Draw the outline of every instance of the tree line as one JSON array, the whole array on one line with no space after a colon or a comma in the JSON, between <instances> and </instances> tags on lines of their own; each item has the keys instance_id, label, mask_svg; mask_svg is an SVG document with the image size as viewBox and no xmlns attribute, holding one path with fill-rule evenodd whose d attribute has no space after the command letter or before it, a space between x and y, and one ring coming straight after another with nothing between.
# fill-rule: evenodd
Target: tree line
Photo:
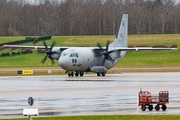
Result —
<instances>
[{"instance_id":1,"label":"tree line","mask_svg":"<svg viewBox=\"0 0 180 120\"><path fill-rule=\"evenodd\" d=\"M180 4L173 1L175 0L39 0L38 4L34 3L32 4L25 0L0 0L0 36L17 36L21 35L26 36L40 36L51 35L55 36L74 35L115 35L118 29L120 20L123 12L128 12L129 16L129 25L128 30L129 34L176 34L180 33Z\"/></svg>"}]
</instances>

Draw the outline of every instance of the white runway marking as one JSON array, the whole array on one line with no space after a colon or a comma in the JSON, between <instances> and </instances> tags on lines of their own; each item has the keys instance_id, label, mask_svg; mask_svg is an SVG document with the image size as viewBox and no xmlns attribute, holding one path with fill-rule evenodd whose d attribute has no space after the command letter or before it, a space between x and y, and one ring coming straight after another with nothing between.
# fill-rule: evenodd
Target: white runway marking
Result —
<instances>
[{"instance_id":1,"label":"white runway marking","mask_svg":"<svg viewBox=\"0 0 180 120\"><path fill-rule=\"evenodd\" d=\"M168 72L170 73L131 73L113 74L109 74L105 77L98 77L94 74L87 74L83 77L76 77L70 78L66 75L46 76L26 76L4 77L0 77L0 118L7 117L22 117L22 108L29 108L27 101L28 97L32 96L33 98L38 99L39 116L48 116L83 115L110 114L180 114L180 72L174 73ZM154 110L150 112L147 110L143 112L139 109L141 108L137 106L137 95L140 89L151 91L152 95L157 95L159 91L166 90L170 92L170 102L167 106L167 110L165 111L160 110L158 112ZM36 101L35 104L33 107L36 107Z\"/></svg>"}]
</instances>

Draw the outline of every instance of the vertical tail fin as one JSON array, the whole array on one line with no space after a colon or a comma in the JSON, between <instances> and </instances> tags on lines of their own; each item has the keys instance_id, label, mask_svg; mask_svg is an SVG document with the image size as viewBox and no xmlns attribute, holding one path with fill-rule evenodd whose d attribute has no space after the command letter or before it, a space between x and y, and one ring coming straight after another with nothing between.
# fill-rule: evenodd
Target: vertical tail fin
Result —
<instances>
[{"instance_id":1,"label":"vertical tail fin","mask_svg":"<svg viewBox=\"0 0 180 120\"><path fill-rule=\"evenodd\" d=\"M128 37L128 15L125 11L125 13L123 13L121 21L118 32L114 41L110 46L113 47L127 47Z\"/></svg>"}]
</instances>

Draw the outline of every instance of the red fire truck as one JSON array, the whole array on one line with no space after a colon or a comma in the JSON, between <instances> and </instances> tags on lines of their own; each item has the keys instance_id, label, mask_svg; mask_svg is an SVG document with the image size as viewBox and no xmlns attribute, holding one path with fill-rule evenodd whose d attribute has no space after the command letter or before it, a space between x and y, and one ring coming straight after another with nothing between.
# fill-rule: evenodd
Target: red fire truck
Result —
<instances>
[{"instance_id":1,"label":"red fire truck","mask_svg":"<svg viewBox=\"0 0 180 120\"><path fill-rule=\"evenodd\" d=\"M147 110L145 109L148 108L150 112L151 111L153 110L153 104L156 104L155 109L157 111L161 110L160 109L160 105L162 109L164 112L167 108L166 104L169 103L169 92L167 91L161 91L159 92L159 96L153 96L152 97L151 92L147 91L143 91L141 89L138 95L139 102L138 106L141 106L141 110L143 111Z\"/></svg>"}]
</instances>

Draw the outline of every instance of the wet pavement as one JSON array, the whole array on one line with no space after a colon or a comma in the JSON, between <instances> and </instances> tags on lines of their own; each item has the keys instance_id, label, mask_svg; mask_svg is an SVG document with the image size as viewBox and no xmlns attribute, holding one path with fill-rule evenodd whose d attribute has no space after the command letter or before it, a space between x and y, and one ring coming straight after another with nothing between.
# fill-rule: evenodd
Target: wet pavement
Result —
<instances>
[{"instance_id":1,"label":"wet pavement","mask_svg":"<svg viewBox=\"0 0 180 120\"><path fill-rule=\"evenodd\" d=\"M39 111L39 116L61 116L84 115L123 114L180 114L180 72L171 72L167 73L133 73L111 74L107 74L106 77L97 77L96 74L87 74L83 77L76 77L70 78L65 75L41 76L19 76L9 77L11 76L0 77L0 118L12 118L23 117L22 112L24 108L29 108L27 100L30 95L36 100L32 108L38 107ZM165 111L159 110L161 111L148 111L150 110L142 111L137 104L137 95L140 89L144 90L151 91L152 95L158 95L159 91L167 90L170 94L170 102L167 106L167 110Z\"/></svg>"}]
</instances>

